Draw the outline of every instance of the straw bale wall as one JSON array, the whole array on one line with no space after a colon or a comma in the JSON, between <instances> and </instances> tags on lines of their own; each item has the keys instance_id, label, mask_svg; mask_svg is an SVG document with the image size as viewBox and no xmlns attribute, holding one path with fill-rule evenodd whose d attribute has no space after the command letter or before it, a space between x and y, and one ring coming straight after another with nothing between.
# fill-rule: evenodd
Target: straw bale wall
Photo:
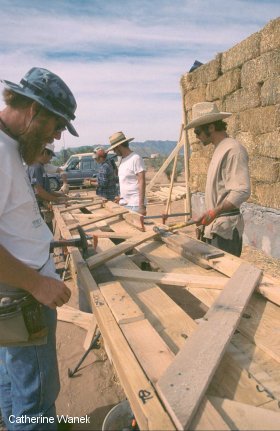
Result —
<instances>
[{"instance_id":1,"label":"straw bale wall","mask_svg":"<svg viewBox=\"0 0 280 431\"><path fill-rule=\"evenodd\" d=\"M188 119L191 120L191 109L193 104L203 101L214 101L221 110L232 112L232 116L227 119L229 134L237 139L247 148L250 159L250 171L252 186L252 194L249 202L262 206L278 209L280 208L280 49L280 17L266 24L263 29L244 40L225 52L217 55L215 59L182 77L181 82L184 93L184 101ZM189 139L192 151L190 166L191 192L204 192L207 170L214 148L203 148L198 142L192 130L189 130Z\"/></svg>"}]
</instances>

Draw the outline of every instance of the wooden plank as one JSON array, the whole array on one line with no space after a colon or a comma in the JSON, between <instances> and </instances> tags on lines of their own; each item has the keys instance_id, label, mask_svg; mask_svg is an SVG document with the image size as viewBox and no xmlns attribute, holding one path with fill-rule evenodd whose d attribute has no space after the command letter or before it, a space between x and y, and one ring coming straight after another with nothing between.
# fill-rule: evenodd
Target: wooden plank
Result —
<instances>
[{"instance_id":1,"label":"wooden plank","mask_svg":"<svg viewBox=\"0 0 280 431\"><path fill-rule=\"evenodd\" d=\"M209 258L207 261L207 264L214 269L229 277L231 277L233 274L244 260L228 253L224 252L224 256L220 257ZM264 296L264 297L278 305L280 305L280 280L264 273L256 290ZM188 237L194 241L201 242L190 237Z\"/></svg>"},{"instance_id":2,"label":"wooden plank","mask_svg":"<svg viewBox=\"0 0 280 431\"><path fill-rule=\"evenodd\" d=\"M208 312L206 318L207 322L199 326L196 332L186 341L185 345L178 354L173 362L166 372L158 382L156 386L165 403L170 414L178 429L186 429L190 423L222 358L224 352L237 326L243 311L251 296L260 278L261 274L260 270L248 264L242 264L228 283L216 301Z\"/></svg>"},{"instance_id":3,"label":"wooden plank","mask_svg":"<svg viewBox=\"0 0 280 431\"><path fill-rule=\"evenodd\" d=\"M91 224L93 224L97 222L106 220L119 216L128 212L128 210L126 209L121 209L119 210L118 210L114 213L108 213L107 215L103 215L97 216L94 218L90 220L78 223L76 223L70 226L69 227L70 230L77 229L78 226L87 226Z\"/></svg>"},{"instance_id":4,"label":"wooden plank","mask_svg":"<svg viewBox=\"0 0 280 431\"><path fill-rule=\"evenodd\" d=\"M102 204L98 202L99 203L93 204L84 204L86 203L81 204L77 204L66 207L65 208L61 208L59 209L60 213L69 212L70 212L77 209L85 208L90 206L92 208L101 208L102 206Z\"/></svg>"},{"instance_id":5,"label":"wooden plank","mask_svg":"<svg viewBox=\"0 0 280 431\"><path fill-rule=\"evenodd\" d=\"M184 287L209 288L210 289L222 290L227 282L228 278L217 277L209 275L210 276L204 276L195 274L173 273L154 272L150 271L129 270L117 268L110 270L114 276L121 280L142 281L153 282L159 284L166 285L170 285Z\"/></svg>"},{"instance_id":6,"label":"wooden plank","mask_svg":"<svg viewBox=\"0 0 280 431\"><path fill-rule=\"evenodd\" d=\"M123 239L128 239L132 237L132 235L128 233L122 232L116 232L118 233L108 231L96 230L93 232L93 236L95 236L99 238L109 238L114 239L112 238Z\"/></svg>"},{"instance_id":7,"label":"wooden plank","mask_svg":"<svg viewBox=\"0 0 280 431\"><path fill-rule=\"evenodd\" d=\"M141 215L138 213L132 212L132 211L129 213L124 215L123 217L126 222L130 225L141 231L145 231L145 226L144 228L141 222Z\"/></svg>"},{"instance_id":8,"label":"wooden plank","mask_svg":"<svg viewBox=\"0 0 280 431\"><path fill-rule=\"evenodd\" d=\"M231 400L218 398L219 397L210 397L210 400L223 417L232 418L231 423L231 429L248 430L260 431L267 430L265 431L272 430L279 431L280 427L280 413L268 410L264 408L255 407L250 405L236 402Z\"/></svg>"},{"instance_id":9,"label":"wooden plank","mask_svg":"<svg viewBox=\"0 0 280 431\"><path fill-rule=\"evenodd\" d=\"M119 327L104 298L93 279L88 268L80 262L77 262L77 270L79 278L89 293L91 299L91 303L96 317L99 328L109 348L114 365L126 394L128 398L140 429L147 430L175 430L174 425L161 404L154 389L148 380L128 345L126 340ZM150 395L143 401L142 393Z\"/></svg>"},{"instance_id":10,"label":"wooden plank","mask_svg":"<svg viewBox=\"0 0 280 431\"><path fill-rule=\"evenodd\" d=\"M239 324L238 330L245 335L255 344L280 363L280 345L278 341L280 330L279 307L272 303L268 302L258 294L254 294L251 298L250 302ZM173 252L169 251L165 246L154 243L139 245L137 250L156 264L160 269L169 271L182 272L199 271L199 273L205 273L202 268L195 265L188 261L182 259ZM219 293L213 290L190 287L186 289L199 300L208 307L212 305ZM258 291L261 284L269 293L269 289L280 291L276 285L278 280L268 276L263 276L259 285L255 290ZM225 261L223 266L227 266L227 259L232 262L235 270L239 267L243 260L225 253ZM230 263L227 272L223 270L223 273L230 274ZM218 261L223 261L224 257L215 259ZM265 280L273 280L273 284ZM268 292L265 296L269 296ZM209 262L211 265L211 258Z\"/></svg>"},{"instance_id":11,"label":"wooden plank","mask_svg":"<svg viewBox=\"0 0 280 431\"><path fill-rule=\"evenodd\" d=\"M144 314L126 292L118 281L110 282L99 284L99 287L118 324L122 324L127 323L138 321L144 319Z\"/></svg>"},{"instance_id":12,"label":"wooden plank","mask_svg":"<svg viewBox=\"0 0 280 431\"><path fill-rule=\"evenodd\" d=\"M96 324L94 316L90 313L86 313L79 310L75 308L65 305L61 306L63 307L57 307L57 316L58 320L75 324L80 327L84 329L89 330L90 327L95 325Z\"/></svg>"},{"instance_id":13,"label":"wooden plank","mask_svg":"<svg viewBox=\"0 0 280 431\"><path fill-rule=\"evenodd\" d=\"M139 281L133 282L124 280L122 284L133 299L141 308L150 322L160 335L171 350L175 353L184 345L185 339L195 331L197 327L196 323L160 289L150 282ZM228 394L238 400L259 405L267 402L267 397L265 393L258 392L256 389L256 382L253 375L248 376L248 374L231 356L226 353L222 362L225 371L223 373L223 381L217 380L215 386L224 392L224 397ZM176 258L176 254L167 250L165 246L160 243L150 243L145 248L152 248L156 246L168 253L168 257L164 261L164 266L170 268L183 267L187 271L189 270L185 260ZM137 269L136 265L127 256L123 255L108 262L107 265L111 271L115 268L120 268ZM217 429L218 420L214 419L213 411L208 409L208 403L202 413L201 421L208 424L205 429ZM101 240L98 247L103 251L112 246L109 240ZM119 229L126 222L121 222L114 224L114 228ZM201 272L206 273L199 267L191 263L192 269L196 268Z\"/></svg>"},{"instance_id":14,"label":"wooden plank","mask_svg":"<svg viewBox=\"0 0 280 431\"><path fill-rule=\"evenodd\" d=\"M148 232L137 236L133 239L127 240L120 244L116 245L110 249L103 252L97 254L87 259L87 263L90 269L95 268L119 255L131 250L138 245L146 241L153 239L158 234L154 232Z\"/></svg>"},{"instance_id":15,"label":"wooden plank","mask_svg":"<svg viewBox=\"0 0 280 431\"><path fill-rule=\"evenodd\" d=\"M136 302L139 303L149 318L149 320L158 331L175 354L184 343L185 338L193 332L197 326L194 321L187 316L163 291L150 282L136 282L124 281L123 285ZM253 375L249 377L247 373L240 367L236 361L226 354L223 362L225 371L223 374L223 381L218 381L217 386L224 391L226 397L228 392L237 399L258 405L267 402L267 398L265 394L256 390L256 384ZM150 243L143 248L153 250L155 246L166 253L166 258L162 259L164 267L171 269L176 269L180 271L192 269L205 273L203 270L190 262L178 258L175 253L167 250L165 246L159 243ZM109 269L120 268L137 269L136 265L127 256L123 255L108 262ZM209 410L204 408L202 417L208 425L204 428L196 428L199 429L218 429L216 420ZM99 249L103 251L112 247L112 242L106 239L101 239L99 245ZM125 227L125 222L119 222L114 224L113 228L119 230ZM127 231L133 233L133 229L128 227ZM79 254L78 250L73 250L73 254L77 252Z\"/></svg>"},{"instance_id":16,"label":"wooden plank","mask_svg":"<svg viewBox=\"0 0 280 431\"><path fill-rule=\"evenodd\" d=\"M223 251L203 242L192 239L185 235L170 235L165 237L163 235L162 239L167 245L168 247L177 252L182 256L193 262L198 264L204 268L207 269L211 267L208 263L209 258L215 258L220 257L224 255Z\"/></svg>"}]
</instances>

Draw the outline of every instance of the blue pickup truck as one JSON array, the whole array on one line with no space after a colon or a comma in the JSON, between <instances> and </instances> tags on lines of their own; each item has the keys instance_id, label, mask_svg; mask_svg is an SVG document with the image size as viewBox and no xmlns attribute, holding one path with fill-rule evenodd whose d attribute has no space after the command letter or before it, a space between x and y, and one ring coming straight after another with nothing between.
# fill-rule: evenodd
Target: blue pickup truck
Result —
<instances>
[{"instance_id":1,"label":"blue pickup truck","mask_svg":"<svg viewBox=\"0 0 280 431\"><path fill-rule=\"evenodd\" d=\"M99 168L99 166L94 157L94 153L78 153L71 156L64 165L60 167L67 174L68 184L71 186L81 186L85 178L93 178L97 176ZM62 181L59 173L48 173L48 178L49 176L51 190L55 191L59 189L62 185ZM117 165L117 156L114 154L108 154L108 159L114 159Z\"/></svg>"}]
</instances>

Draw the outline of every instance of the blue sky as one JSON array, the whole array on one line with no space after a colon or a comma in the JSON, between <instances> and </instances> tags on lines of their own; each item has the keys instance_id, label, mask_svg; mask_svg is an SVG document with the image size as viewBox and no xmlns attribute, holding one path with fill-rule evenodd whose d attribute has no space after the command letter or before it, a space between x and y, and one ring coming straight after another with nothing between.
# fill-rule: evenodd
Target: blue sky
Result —
<instances>
[{"instance_id":1,"label":"blue sky","mask_svg":"<svg viewBox=\"0 0 280 431\"><path fill-rule=\"evenodd\" d=\"M75 124L81 138L75 138L65 132L62 141L56 143L56 149L80 145L101 145L107 143L110 135L119 130L140 142L149 139L162 140L177 140L182 116L182 106L179 82L181 76L188 71L196 59L204 63L213 59L218 52L225 51L251 34L259 30L270 20L279 16L280 6L277 0L106 0L0 0L1 13L0 50L1 78L17 82L33 66L45 67L60 75L73 91L78 103Z\"/></svg>"}]
</instances>

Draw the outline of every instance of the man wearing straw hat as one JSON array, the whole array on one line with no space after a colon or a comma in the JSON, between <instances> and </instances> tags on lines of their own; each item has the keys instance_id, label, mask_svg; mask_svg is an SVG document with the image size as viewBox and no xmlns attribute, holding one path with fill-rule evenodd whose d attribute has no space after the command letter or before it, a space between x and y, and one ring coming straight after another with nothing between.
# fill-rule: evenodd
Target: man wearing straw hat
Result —
<instances>
[{"instance_id":1,"label":"man wearing straw hat","mask_svg":"<svg viewBox=\"0 0 280 431\"><path fill-rule=\"evenodd\" d=\"M209 102L202 102L194 105L192 109L192 121L185 127L188 129L194 128L194 132L204 147L212 143L216 147L208 169L205 193L205 200L206 212L201 215L196 221L198 226L204 226L204 237L207 242L227 252L237 256L241 256L242 246L242 236L244 228L243 218L240 212L240 205L248 199L250 195L250 183L248 163L248 155L246 149L238 142L234 139L228 136L226 131L227 125L223 120L231 115L231 113L219 111L215 103Z\"/></svg>"},{"instance_id":2,"label":"man wearing straw hat","mask_svg":"<svg viewBox=\"0 0 280 431\"><path fill-rule=\"evenodd\" d=\"M55 401L59 391L59 381L56 351L56 307L68 302L72 291L58 278L50 253L50 243L53 237L49 229L43 220L24 166L23 161L28 165L33 163L46 145L60 139L63 130L67 129L73 136L79 136L70 121L75 120L76 101L71 91L60 77L43 68L32 67L18 84L3 80L4 86L3 96L5 105L0 114L0 151L1 163L0 176L1 190L0 213L0 408L6 427L10 430L56 430Z\"/></svg>"},{"instance_id":3,"label":"man wearing straw hat","mask_svg":"<svg viewBox=\"0 0 280 431\"><path fill-rule=\"evenodd\" d=\"M129 209L129 210L137 212L143 215L146 215L145 197L145 168L143 158L132 151L129 147L129 142L135 138L128 138L121 132L115 132L109 139L111 145L107 152L113 150L117 155L121 157L121 162L118 169L120 192L119 203Z\"/></svg>"}]
</instances>

